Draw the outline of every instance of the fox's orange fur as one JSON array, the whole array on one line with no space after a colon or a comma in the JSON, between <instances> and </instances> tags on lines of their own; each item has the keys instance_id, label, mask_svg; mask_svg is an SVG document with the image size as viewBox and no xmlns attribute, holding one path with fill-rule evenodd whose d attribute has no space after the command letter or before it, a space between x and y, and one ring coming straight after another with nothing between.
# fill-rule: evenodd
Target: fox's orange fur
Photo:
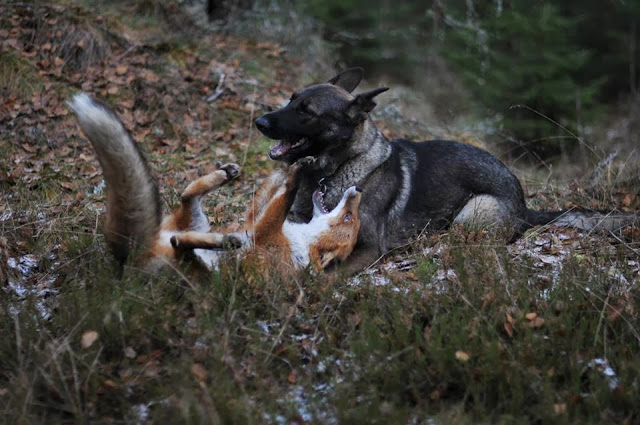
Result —
<instances>
[{"instance_id":1,"label":"fox's orange fur","mask_svg":"<svg viewBox=\"0 0 640 425\"><path fill-rule=\"evenodd\" d=\"M307 159L290 167L288 172L280 171L269 177L255 196L246 218L245 226L238 232L211 232L208 220L202 211L200 201L203 196L238 176L239 168L236 164L225 164L217 170L192 182L182 194L180 205L168 216L161 221L159 192L145 159L115 114L107 107L83 93L75 96L69 104L77 116L81 127L93 145L104 173L107 190L107 216L105 222L105 231L107 242L121 266L134 252L136 262L153 269L167 263L176 263L183 259L191 259L208 268L217 266L217 251L228 245L251 247L261 257L274 259L282 271L290 271L311 264L318 269L323 269L334 259L343 260L352 252L360 225L357 212L361 194L351 187L334 211L320 213L308 224L289 223L285 220L298 187L298 171Z\"/></svg>"},{"instance_id":2,"label":"fox's orange fur","mask_svg":"<svg viewBox=\"0 0 640 425\"><path fill-rule=\"evenodd\" d=\"M235 238L238 242L253 245L255 253L263 262L268 259L270 264L274 264L282 274L310 264L317 270L322 270L334 260L344 261L352 251L356 241L360 225L358 210L361 194L354 188L346 192L340 204L330 213L318 213L310 223L304 224L289 223L285 220L297 190L300 164L293 164L287 172L278 171L271 175L258 191L247 214L245 226L239 231L222 235L214 233L187 232L172 237L172 244L176 249L219 248L221 243ZM349 220L344 222L348 214Z\"/></svg>"}]
</instances>

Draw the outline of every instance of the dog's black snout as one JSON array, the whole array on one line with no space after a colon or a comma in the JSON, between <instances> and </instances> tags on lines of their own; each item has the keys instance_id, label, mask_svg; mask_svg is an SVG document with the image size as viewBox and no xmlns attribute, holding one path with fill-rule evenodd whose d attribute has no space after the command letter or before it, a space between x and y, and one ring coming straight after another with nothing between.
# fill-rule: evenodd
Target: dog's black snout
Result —
<instances>
[{"instance_id":1,"label":"dog's black snout","mask_svg":"<svg viewBox=\"0 0 640 425\"><path fill-rule=\"evenodd\" d=\"M263 132L268 131L270 127L270 123L268 119L264 116L261 116L255 120L255 124L259 131Z\"/></svg>"}]
</instances>

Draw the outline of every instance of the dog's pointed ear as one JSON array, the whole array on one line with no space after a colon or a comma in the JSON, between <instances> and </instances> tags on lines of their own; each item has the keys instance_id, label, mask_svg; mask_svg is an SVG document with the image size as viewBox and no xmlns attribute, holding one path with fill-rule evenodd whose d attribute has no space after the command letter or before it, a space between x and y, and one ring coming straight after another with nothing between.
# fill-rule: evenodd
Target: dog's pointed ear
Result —
<instances>
[{"instance_id":1,"label":"dog's pointed ear","mask_svg":"<svg viewBox=\"0 0 640 425\"><path fill-rule=\"evenodd\" d=\"M382 87L358 94L349 104L346 111L347 115L353 120L359 122L363 121L366 117L366 114L373 110L376 104L373 100L374 97L388 90L388 87Z\"/></svg>"},{"instance_id":2,"label":"dog's pointed ear","mask_svg":"<svg viewBox=\"0 0 640 425\"><path fill-rule=\"evenodd\" d=\"M329 80L328 83L338 86L350 93L356 88L362 79L364 73L363 68L355 67L346 70L340 73Z\"/></svg>"}]
</instances>

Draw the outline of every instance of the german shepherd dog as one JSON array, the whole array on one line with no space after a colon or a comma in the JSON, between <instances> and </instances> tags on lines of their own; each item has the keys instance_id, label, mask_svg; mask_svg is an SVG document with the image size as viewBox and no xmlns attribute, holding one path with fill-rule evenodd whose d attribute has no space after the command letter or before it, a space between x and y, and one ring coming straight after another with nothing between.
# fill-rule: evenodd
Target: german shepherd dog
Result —
<instances>
[{"instance_id":1,"label":"german shepherd dog","mask_svg":"<svg viewBox=\"0 0 640 425\"><path fill-rule=\"evenodd\" d=\"M105 178L107 212L104 227L107 242L118 263L121 274L123 265L134 255L136 264L155 272L164 265L171 263L174 267L188 259L199 273L217 267L220 249L239 246L260 251L267 251L281 272L290 272L310 265L321 270L331 262L347 259L355 244L360 225L358 210L361 197L360 191L354 187L347 188L336 208L329 211L319 203L319 192L312 196L316 206L311 222L303 224L287 222L286 217L298 188L300 169L316 162L311 158L303 158L287 170L274 173L261 187L248 213L245 226L239 231L211 232L209 222L201 207L201 197L236 178L241 170L233 163L219 166L217 170L192 182L182 194L180 206L162 220L159 190L144 157L129 134L113 112L105 105L82 93L75 96L69 103L77 118L82 129L94 148Z\"/></svg>"},{"instance_id":2,"label":"german shepherd dog","mask_svg":"<svg viewBox=\"0 0 640 425\"><path fill-rule=\"evenodd\" d=\"M361 228L356 247L347 265L351 271L361 270L392 249L408 242L410 238L426 229L443 229L454 223L470 224L475 227L498 229L511 241L530 227L553 222L557 225L589 229L596 228L615 229L638 222L638 214L608 214L573 211L536 211L527 209L521 185L512 172L498 159L482 149L453 141L437 140L421 143L400 139L388 140L369 117L369 113L376 105L374 98L389 88L380 88L355 95L351 94L363 78L362 68L353 68L342 72L325 83L310 86L294 92L286 106L257 118L255 123L260 132L269 138L279 140L269 151L270 159L292 163L305 156L315 156L315 167L305 169L289 217L296 222L308 222L313 209L309 196L316 188L321 187L325 206L335 206L346 187L356 185L364 191L360 208Z\"/></svg>"}]
</instances>

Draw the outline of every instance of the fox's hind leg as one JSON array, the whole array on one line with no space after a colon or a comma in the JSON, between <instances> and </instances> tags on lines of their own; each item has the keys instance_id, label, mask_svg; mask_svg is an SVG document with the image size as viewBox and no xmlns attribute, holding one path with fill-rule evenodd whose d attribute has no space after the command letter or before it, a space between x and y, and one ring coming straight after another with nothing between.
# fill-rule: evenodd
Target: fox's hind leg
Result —
<instances>
[{"instance_id":1,"label":"fox's hind leg","mask_svg":"<svg viewBox=\"0 0 640 425\"><path fill-rule=\"evenodd\" d=\"M188 203L194 200L198 201L202 196L234 179L239 175L240 169L238 165L233 163L229 163L220 166L219 169L190 183L181 195L181 201L183 204Z\"/></svg>"},{"instance_id":2,"label":"fox's hind leg","mask_svg":"<svg viewBox=\"0 0 640 425\"><path fill-rule=\"evenodd\" d=\"M202 197L211 191L227 183L235 178L239 175L240 169L238 165L231 163L219 166L219 169L190 183L181 195L181 204L172 214L167 221L162 225L163 230L171 230L182 231L191 230L205 232L210 229L209 222L202 210L200 202Z\"/></svg>"}]
</instances>

